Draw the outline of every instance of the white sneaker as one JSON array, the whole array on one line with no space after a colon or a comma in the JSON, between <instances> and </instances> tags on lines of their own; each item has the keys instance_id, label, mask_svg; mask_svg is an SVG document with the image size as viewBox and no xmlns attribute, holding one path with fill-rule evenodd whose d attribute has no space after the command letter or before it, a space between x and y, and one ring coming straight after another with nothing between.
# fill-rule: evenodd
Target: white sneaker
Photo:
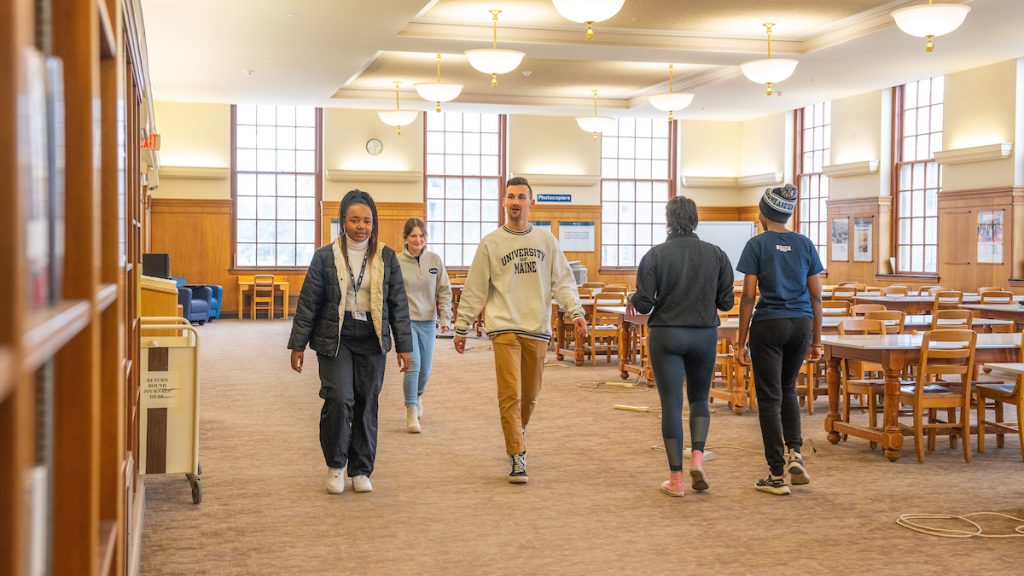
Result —
<instances>
[{"instance_id":1,"label":"white sneaker","mask_svg":"<svg viewBox=\"0 0 1024 576\"><path fill-rule=\"evenodd\" d=\"M407 431L410 433L421 433L421 428L417 412L417 407L413 405L406 406L407 412Z\"/></svg>"},{"instance_id":2,"label":"white sneaker","mask_svg":"<svg viewBox=\"0 0 1024 576\"><path fill-rule=\"evenodd\" d=\"M344 472L344 468L329 468L326 484L326 489L329 494L343 494L345 487Z\"/></svg>"},{"instance_id":3,"label":"white sneaker","mask_svg":"<svg viewBox=\"0 0 1024 576\"><path fill-rule=\"evenodd\" d=\"M373 489L369 477L364 475L353 476L352 479L353 490L358 493L371 492Z\"/></svg>"}]
</instances>

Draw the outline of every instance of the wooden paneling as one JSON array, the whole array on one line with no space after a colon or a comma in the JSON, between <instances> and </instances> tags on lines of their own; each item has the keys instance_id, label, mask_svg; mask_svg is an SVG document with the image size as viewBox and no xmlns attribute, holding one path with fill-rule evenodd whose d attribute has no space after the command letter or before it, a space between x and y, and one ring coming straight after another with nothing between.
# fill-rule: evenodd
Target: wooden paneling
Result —
<instances>
[{"instance_id":1,"label":"wooden paneling","mask_svg":"<svg viewBox=\"0 0 1024 576\"><path fill-rule=\"evenodd\" d=\"M225 317L225 312L237 311L237 284L231 273L231 200L189 200L153 198L151 206L151 252L169 254L171 274L185 278L191 284L220 284L224 290L221 317Z\"/></svg>"},{"instance_id":2,"label":"wooden paneling","mask_svg":"<svg viewBox=\"0 0 1024 576\"><path fill-rule=\"evenodd\" d=\"M829 232L828 262L823 263L827 270L829 283L844 281L855 281L873 285L878 283L876 274L885 274L889 272L888 258L891 254L887 248L888 231L890 227L890 197L868 197L828 201L828 226L831 233L833 219L839 218L849 218L849 248L847 261L837 261L831 260L833 254L831 235ZM873 258L871 262L862 262L854 261L853 233L853 221L859 218L869 218L873 220ZM884 243L879 242L884 239Z\"/></svg>"},{"instance_id":3,"label":"wooden paneling","mask_svg":"<svg viewBox=\"0 0 1024 576\"><path fill-rule=\"evenodd\" d=\"M973 290L980 286L1008 286L1010 278L1020 273L1020 252L1015 252L1014 245L1016 217L1024 206L1024 190L1009 188L986 189L940 192L938 196L939 208L938 222L939 230L938 255L938 269L941 285L960 290ZM978 263L978 212L1003 210L1003 264Z\"/></svg>"}]
</instances>

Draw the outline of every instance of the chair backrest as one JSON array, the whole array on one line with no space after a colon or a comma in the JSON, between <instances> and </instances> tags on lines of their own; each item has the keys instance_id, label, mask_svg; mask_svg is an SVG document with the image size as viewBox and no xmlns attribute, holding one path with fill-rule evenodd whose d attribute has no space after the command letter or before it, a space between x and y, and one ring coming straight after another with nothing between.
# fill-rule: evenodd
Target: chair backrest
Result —
<instances>
[{"instance_id":1,"label":"chair backrest","mask_svg":"<svg viewBox=\"0 0 1024 576\"><path fill-rule=\"evenodd\" d=\"M881 320L886 327L886 334L899 334L903 333L905 325L905 312L897 310L879 310L867 312L864 316L864 319L873 320Z\"/></svg>"},{"instance_id":2,"label":"chair backrest","mask_svg":"<svg viewBox=\"0 0 1024 576\"><path fill-rule=\"evenodd\" d=\"M273 296L274 286L274 275L259 274L254 276L254 295L257 297Z\"/></svg>"},{"instance_id":3,"label":"chair backrest","mask_svg":"<svg viewBox=\"0 0 1024 576\"><path fill-rule=\"evenodd\" d=\"M858 290L856 287L842 286L838 286L832 290L832 300L848 300L852 302L855 298Z\"/></svg>"},{"instance_id":4,"label":"chair backrest","mask_svg":"<svg viewBox=\"0 0 1024 576\"><path fill-rule=\"evenodd\" d=\"M883 296L893 296L904 297L908 295L909 290L908 286L902 285L894 285L883 288L882 293Z\"/></svg>"},{"instance_id":5,"label":"chair backrest","mask_svg":"<svg viewBox=\"0 0 1024 576\"><path fill-rule=\"evenodd\" d=\"M983 304L1008 304L1012 303L1015 296L1013 292L1001 290L988 290L980 292L980 302Z\"/></svg>"},{"instance_id":6,"label":"chair backrest","mask_svg":"<svg viewBox=\"0 0 1024 576\"><path fill-rule=\"evenodd\" d=\"M844 300L826 300L822 302L822 314L826 316L850 316L851 302Z\"/></svg>"},{"instance_id":7,"label":"chair backrest","mask_svg":"<svg viewBox=\"0 0 1024 576\"><path fill-rule=\"evenodd\" d=\"M589 299L593 298L595 293L595 288L581 287L577 289L579 298L584 299Z\"/></svg>"},{"instance_id":8,"label":"chair backrest","mask_svg":"<svg viewBox=\"0 0 1024 576\"><path fill-rule=\"evenodd\" d=\"M581 288L590 288L588 289L603 288L606 284L602 282L586 282L582 284Z\"/></svg>"},{"instance_id":9,"label":"chair backrest","mask_svg":"<svg viewBox=\"0 0 1024 576\"><path fill-rule=\"evenodd\" d=\"M840 320L837 326L837 330L840 335L881 335L883 336L887 334L886 326L881 320L853 318L845 318Z\"/></svg>"},{"instance_id":10,"label":"chair backrest","mask_svg":"<svg viewBox=\"0 0 1024 576\"><path fill-rule=\"evenodd\" d=\"M626 294L621 292L605 292L603 291L592 296L595 302L595 308L598 306L624 306L626 302Z\"/></svg>"},{"instance_id":11,"label":"chair backrest","mask_svg":"<svg viewBox=\"0 0 1024 576\"><path fill-rule=\"evenodd\" d=\"M943 290L934 293L934 299L932 308L933 312L940 310L953 309L959 308L962 303L963 297L963 292L952 290Z\"/></svg>"},{"instance_id":12,"label":"chair backrest","mask_svg":"<svg viewBox=\"0 0 1024 576\"><path fill-rule=\"evenodd\" d=\"M972 329L973 315L972 310L958 309L936 310L932 315L931 330L952 329Z\"/></svg>"},{"instance_id":13,"label":"chair backrest","mask_svg":"<svg viewBox=\"0 0 1024 576\"><path fill-rule=\"evenodd\" d=\"M1007 289L1002 287L988 286L978 288L977 293L981 294L985 292L996 291L1004 291Z\"/></svg>"},{"instance_id":14,"label":"chair backrest","mask_svg":"<svg viewBox=\"0 0 1024 576\"><path fill-rule=\"evenodd\" d=\"M867 286L863 283L852 281L842 281L844 282L839 282L837 286L842 287L847 287L854 288L858 291L865 291Z\"/></svg>"},{"instance_id":15,"label":"chair backrest","mask_svg":"<svg viewBox=\"0 0 1024 576\"><path fill-rule=\"evenodd\" d=\"M607 284L602 288L601 292L620 292L624 293L628 291L628 286L625 284L618 283L616 284Z\"/></svg>"},{"instance_id":16,"label":"chair backrest","mask_svg":"<svg viewBox=\"0 0 1024 576\"><path fill-rule=\"evenodd\" d=\"M856 304L851 307L851 314L854 316L864 316L867 312L876 311L882 311L886 309L884 305L880 304Z\"/></svg>"},{"instance_id":17,"label":"chair backrest","mask_svg":"<svg viewBox=\"0 0 1024 576\"><path fill-rule=\"evenodd\" d=\"M923 385L930 383L939 375L960 375L963 393L968 399L971 393L971 380L973 369L977 334L972 330L935 330L924 333L917 375L917 395L923 394Z\"/></svg>"}]
</instances>

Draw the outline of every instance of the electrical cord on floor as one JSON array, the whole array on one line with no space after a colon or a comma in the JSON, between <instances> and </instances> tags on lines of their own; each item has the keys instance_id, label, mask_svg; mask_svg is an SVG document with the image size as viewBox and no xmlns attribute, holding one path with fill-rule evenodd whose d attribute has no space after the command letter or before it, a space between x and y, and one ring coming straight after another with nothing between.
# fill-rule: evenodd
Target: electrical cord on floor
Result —
<instances>
[{"instance_id":1,"label":"electrical cord on floor","mask_svg":"<svg viewBox=\"0 0 1024 576\"><path fill-rule=\"evenodd\" d=\"M647 392L647 388L638 386L634 383L626 382L600 381L594 382L580 382L576 384L579 387L584 388L588 391L617 392Z\"/></svg>"},{"instance_id":2,"label":"electrical cord on floor","mask_svg":"<svg viewBox=\"0 0 1024 576\"><path fill-rule=\"evenodd\" d=\"M952 538L969 538L973 537L990 538L1008 538L1024 536L1024 518L1019 518L1008 514L993 512L978 512L963 515L943 514L911 513L900 515L896 522L900 526L921 533L934 536ZM1021 523L1009 534L986 534L981 525L968 518L976 516L995 516L1007 518ZM942 528L920 524L915 520L957 520L971 525L975 529L969 530Z\"/></svg>"}]
</instances>

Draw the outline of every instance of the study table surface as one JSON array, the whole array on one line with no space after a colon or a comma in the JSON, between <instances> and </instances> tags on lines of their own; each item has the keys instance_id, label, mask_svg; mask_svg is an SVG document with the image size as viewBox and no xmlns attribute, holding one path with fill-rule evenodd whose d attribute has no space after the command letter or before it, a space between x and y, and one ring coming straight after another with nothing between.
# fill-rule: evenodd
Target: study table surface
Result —
<instances>
[{"instance_id":1,"label":"study table surface","mask_svg":"<svg viewBox=\"0 0 1024 576\"><path fill-rule=\"evenodd\" d=\"M1007 362L1003 363L995 362L982 364L985 368L996 369L1017 375L1024 375L1024 362Z\"/></svg>"},{"instance_id":2,"label":"study table surface","mask_svg":"<svg viewBox=\"0 0 1024 576\"><path fill-rule=\"evenodd\" d=\"M239 304L238 313L238 318L242 320L244 312L244 294L255 284L255 280L253 276L238 276L238 300ZM288 319L289 297L289 291L290 285L287 279L283 277L275 277L274 282L275 292L279 290L283 293L283 300L282 304L283 312L282 318ZM271 316L273 315L273 311L271 311Z\"/></svg>"},{"instance_id":3,"label":"study table surface","mask_svg":"<svg viewBox=\"0 0 1024 576\"><path fill-rule=\"evenodd\" d=\"M975 312L975 316L981 316L987 318L1003 319L1020 323L1024 323L1024 306L1014 302L1007 304L968 304L962 305L962 308L971 310Z\"/></svg>"},{"instance_id":4,"label":"study table surface","mask_svg":"<svg viewBox=\"0 0 1024 576\"><path fill-rule=\"evenodd\" d=\"M913 314L927 312L931 310L935 300L935 296L865 296L857 295L855 298L857 304L880 304L885 305L886 309L903 311L908 314ZM980 296L976 294L964 294L962 304L976 304L980 302Z\"/></svg>"},{"instance_id":5,"label":"study table surface","mask_svg":"<svg viewBox=\"0 0 1024 576\"><path fill-rule=\"evenodd\" d=\"M898 400L901 384L899 377L904 368L919 362L923 335L900 334L884 336L848 336L826 335L821 338L828 367L826 375L829 394L829 412L823 425L831 443L838 443L842 434L863 438L881 444L885 455L891 462L899 459L904 437L898 425ZM843 358L872 362L882 365L885 376L883 425L881 429L861 426L843 420L839 409L840 395L840 363ZM1019 333L997 334L978 334L974 359L980 363L1012 361L1018 359L1021 340Z\"/></svg>"}]
</instances>

